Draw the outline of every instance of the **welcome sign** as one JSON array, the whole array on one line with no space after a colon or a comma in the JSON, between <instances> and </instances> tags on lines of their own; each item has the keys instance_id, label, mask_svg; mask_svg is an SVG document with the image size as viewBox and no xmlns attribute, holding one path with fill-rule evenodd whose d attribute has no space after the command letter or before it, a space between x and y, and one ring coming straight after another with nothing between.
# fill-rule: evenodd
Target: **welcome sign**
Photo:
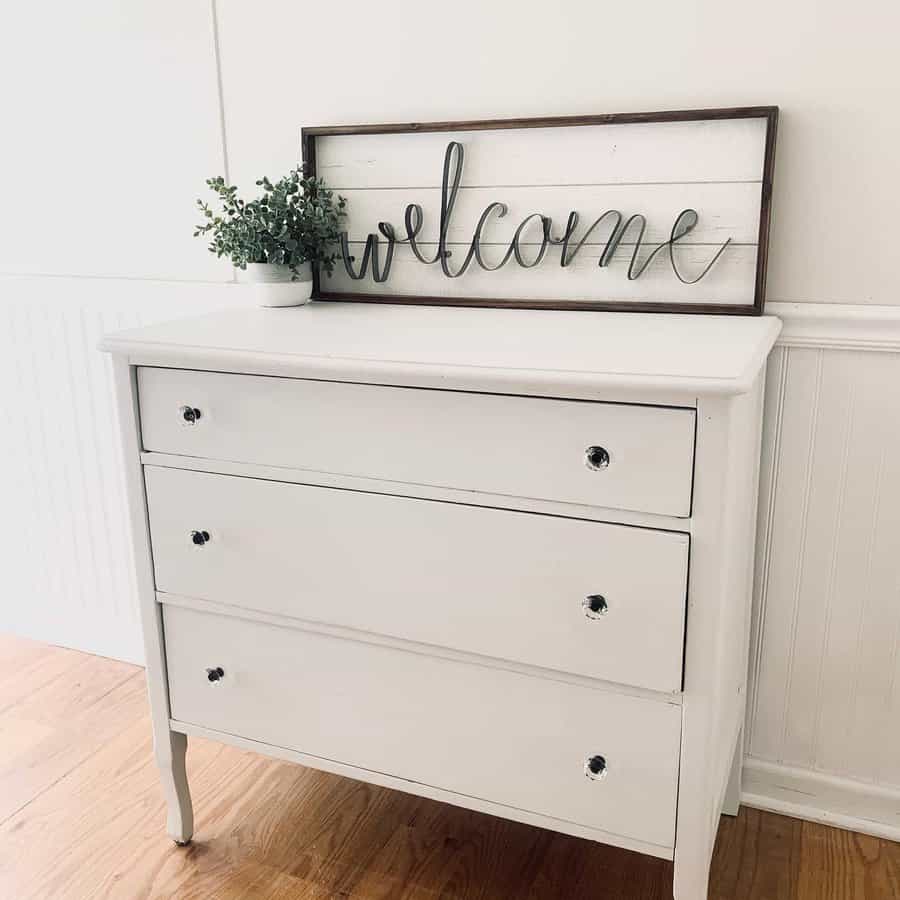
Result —
<instances>
[{"instance_id":1,"label":"welcome sign","mask_svg":"<svg viewBox=\"0 0 900 900\"><path fill-rule=\"evenodd\" d=\"M752 314L762 313L777 114L775 107L568 118L399 125L307 128L303 130L304 167L348 200L347 225L334 275L316 280L315 298L378 302Z\"/></svg>"}]
</instances>

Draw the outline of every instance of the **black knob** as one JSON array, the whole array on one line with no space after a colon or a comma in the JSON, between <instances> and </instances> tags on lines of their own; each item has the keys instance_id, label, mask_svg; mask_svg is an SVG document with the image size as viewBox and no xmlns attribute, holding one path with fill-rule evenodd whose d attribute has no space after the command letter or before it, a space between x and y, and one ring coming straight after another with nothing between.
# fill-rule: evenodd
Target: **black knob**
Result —
<instances>
[{"instance_id":1,"label":"black knob","mask_svg":"<svg viewBox=\"0 0 900 900\"><path fill-rule=\"evenodd\" d=\"M585 763L585 775L592 780L599 780L605 777L608 771L606 759L601 755L595 755L588 758Z\"/></svg>"},{"instance_id":2,"label":"black knob","mask_svg":"<svg viewBox=\"0 0 900 900\"><path fill-rule=\"evenodd\" d=\"M183 406L181 409L182 416L184 421L189 424L195 424L201 417L201 411L200 409L188 406Z\"/></svg>"},{"instance_id":3,"label":"black knob","mask_svg":"<svg viewBox=\"0 0 900 900\"><path fill-rule=\"evenodd\" d=\"M608 467L610 463L610 456L606 449L600 446L591 446L586 449L585 454L585 462L588 468L595 470L604 469Z\"/></svg>"},{"instance_id":4,"label":"black knob","mask_svg":"<svg viewBox=\"0 0 900 900\"><path fill-rule=\"evenodd\" d=\"M604 615L608 612L608 604L604 596L599 594L587 595L582 604L586 616L590 618L598 618Z\"/></svg>"},{"instance_id":5,"label":"black knob","mask_svg":"<svg viewBox=\"0 0 900 900\"><path fill-rule=\"evenodd\" d=\"M207 677L210 682L216 682L220 680L224 677L224 670L220 667L206 669Z\"/></svg>"},{"instance_id":6,"label":"black knob","mask_svg":"<svg viewBox=\"0 0 900 900\"><path fill-rule=\"evenodd\" d=\"M198 546L203 546L211 539L207 530L199 531L195 530L191 532L191 538L193 543Z\"/></svg>"}]
</instances>

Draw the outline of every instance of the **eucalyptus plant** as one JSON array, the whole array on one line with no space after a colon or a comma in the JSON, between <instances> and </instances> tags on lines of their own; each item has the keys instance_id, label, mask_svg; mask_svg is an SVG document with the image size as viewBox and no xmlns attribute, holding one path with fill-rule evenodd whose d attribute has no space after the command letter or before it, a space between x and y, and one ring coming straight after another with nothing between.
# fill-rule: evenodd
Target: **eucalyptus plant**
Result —
<instances>
[{"instance_id":1,"label":"eucalyptus plant","mask_svg":"<svg viewBox=\"0 0 900 900\"><path fill-rule=\"evenodd\" d=\"M197 204L205 219L194 231L194 236L211 235L209 250L219 257L227 256L237 268L245 269L250 263L268 263L288 266L296 281L299 267L308 262L331 275L338 255L335 248L339 242L346 205L344 197L336 197L320 178L304 177L299 166L273 184L266 176L255 183L264 190L255 200L245 201L237 196L237 186L227 185L220 175L205 182L217 196L221 209L217 212L200 199Z\"/></svg>"}]
</instances>

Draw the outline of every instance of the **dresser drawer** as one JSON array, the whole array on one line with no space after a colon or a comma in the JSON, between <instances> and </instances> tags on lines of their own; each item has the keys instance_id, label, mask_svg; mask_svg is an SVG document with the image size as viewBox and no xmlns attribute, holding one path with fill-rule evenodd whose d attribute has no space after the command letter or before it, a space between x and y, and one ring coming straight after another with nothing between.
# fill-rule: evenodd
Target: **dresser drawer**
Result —
<instances>
[{"instance_id":1,"label":"dresser drawer","mask_svg":"<svg viewBox=\"0 0 900 900\"><path fill-rule=\"evenodd\" d=\"M224 460L278 466L685 517L690 514L695 423L695 412L689 409L560 400L152 368L138 370L143 445L146 450ZM600 467L588 466L587 448L600 448L591 457Z\"/></svg>"},{"instance_id":2,"label":"dresser drawer","mask_svg":"<svg viewBox=\"0 0 900 900\"><path fill-rule=\"evenodd\" d=\"M670 704L306 632L167 606L163 607L171 710L173 719L600 829L666 847L673 845L680 730L680 707ZM599 755L606 761L605 778L586 778L585 761ZM209 682L207 668L224 672L219 681Z\"/></svg>"},{"instance_id":3,"label":"dresser drawer","mask_svg":"<svg viewBox=\"0 0 900 900\"><path fill-rule=\"evenodd\" d=\"M145 470L157 590L308 620L350 627L664 691L681 689L688 535L520 512L147 466ZM195 544L191 532L206 533L208 540Z\"/></svg>"}]
</instances>

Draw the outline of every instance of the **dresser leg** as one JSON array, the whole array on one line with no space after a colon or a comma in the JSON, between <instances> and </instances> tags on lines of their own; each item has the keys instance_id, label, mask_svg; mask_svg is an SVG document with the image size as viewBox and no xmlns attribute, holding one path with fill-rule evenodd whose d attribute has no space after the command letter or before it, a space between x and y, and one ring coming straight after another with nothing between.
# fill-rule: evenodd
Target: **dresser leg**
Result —
<instances>
[{"instance_id":1,"label":"dresser leg","mask_svg":"<svg viewBox=\"0 0 900 900\"><path fill-rule=\"evenodd\" d=\"M187 745L187 736L181 733L171 732L158 736L156 749L156 756L167 805L167 833L178 845L186 845L191 841L193 830L193 812L185 765Z\"/></svg>"}]
</instances>

